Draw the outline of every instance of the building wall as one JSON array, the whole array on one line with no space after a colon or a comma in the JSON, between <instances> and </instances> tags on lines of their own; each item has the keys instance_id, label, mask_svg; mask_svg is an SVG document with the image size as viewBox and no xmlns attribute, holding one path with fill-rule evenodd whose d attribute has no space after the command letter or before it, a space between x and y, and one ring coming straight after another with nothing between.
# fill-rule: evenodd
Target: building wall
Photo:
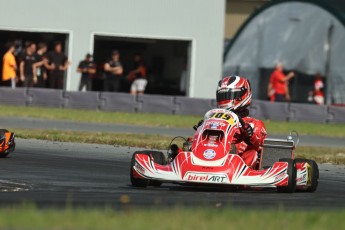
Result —
<instances>
[{"instance_id":1,"label":"building wall","mask_svg":"<svg viewBox=\"0 0 345 230\"><path fill-rule=\"evenodd\" d=\"M224 35L225 39L231 39L235 35L237 31L240 27L245 21L255 10L259 8L263 5L269 1L267 0L227 0L226 3L225 25L225 33Z\"/></svg>"},{"instance_id":2,"label":"building wall","mask_svg":"<svg viewBox=\"0 0 345 230\"><path fill-rule=\"evenodd\" d=\"M214 0L135 0L73 1L65 0L53 1L37 0L33 1L17 0L8 1L0 0L0 30L45 31L69 33L68 57L71 61L71 65L68 71L66 90L76 90L79 80L79 74L75 73L79 61L84 58L86 52L93 52L93 34L103 34L116 36L190 40L192 44L191 51L191 59L189 96L193 97L210 98L214 96L214 86L216 81L221 78L224 26L225 0Z\"/></svg>"}]
</instances>

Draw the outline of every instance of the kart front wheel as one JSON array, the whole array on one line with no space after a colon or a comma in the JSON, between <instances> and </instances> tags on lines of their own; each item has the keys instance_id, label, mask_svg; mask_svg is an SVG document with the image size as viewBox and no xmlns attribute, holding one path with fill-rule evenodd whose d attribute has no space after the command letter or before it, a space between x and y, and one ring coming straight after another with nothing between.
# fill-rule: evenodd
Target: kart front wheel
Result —
<instances>
[{"instance_id":1,"label":"kart front wheel","mask_svg":"<svg viewBox=\"0 0 345 230\"><path fill-rule=\"evenodd\" d=\"M147 187L149 184L149 180L144 178L138 178L134 177L134 168L133 168L135 164L135 157L139 152L135 152L132 156L130 168L130 176L131 184L135 187Z\"/></svg>"},{"instance_id":2,"label":"kart front wheel","mask_svg":"<svg viewBox=\"0 0 345 230\"><path fill-rule=\"evenodd\" d=\"M317 188L318 184L319 174L319 169L317 163L313 160L306 159L300 158L296 158L294 161L297 163L308 163L311 168L310 175L309 175L311 178L311 183L305 191L308 192L315 192Z\"/></svg>"},{"instance_id":3,"label":"kart front wheel","mask_svg":"<svg viewBox=\"0 0 345 230\"><path fill-rule=\"evenodd\" d=\"M288 180L288 185L286 186L281 186L277 187L277 191L283 193L292 193L295 191L296 187L296 168L295 161L291 159L287 158L283 158L285 159L279 159L279 162L287 162L288 164L287 173L289 177Z\"/></svg>"},{"instance_id":4,"label":"kart front wheel","mask_svg":"<svg viewBox=\"0 0 345 230\"><path fill-rule=\"evenodd\" d=\"M151 186L159 186L163 183L162 182L155 180L151 180L143 178L138 178L134 177L133 172L134 174L134 170L133 168L135 164L135 155L140 154L145 154L151 157L152 157L154 162L161 165L165 165L166 164L166 160L164 155L162 152L156 151L137 151L139 152L135 152L132 156L130 171L130 177L132 185L136 187L146 187L150 185Z\"/></svg>"}]
</instances>

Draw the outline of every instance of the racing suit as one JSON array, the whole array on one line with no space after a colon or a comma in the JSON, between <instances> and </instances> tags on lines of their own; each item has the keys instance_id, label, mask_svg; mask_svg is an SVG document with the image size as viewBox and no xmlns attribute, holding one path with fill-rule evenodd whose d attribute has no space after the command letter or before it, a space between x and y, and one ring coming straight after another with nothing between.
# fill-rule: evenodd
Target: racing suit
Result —
<instances>
[{"instance_id":1,"label":"racing suit","mask_svg":"<svg viewBox=\"0 0 345 230\"><path fill-rule=\"evenodd\" d=\"M242 118L245 123L245 127L242 126L240 136L243 141L238 142L240 143L235 144L236 148L236 153L241 156L244 161L246 165L254 169L256 165L258 159L258 155L262 150L264 140L267 135L266 129L262 121L256 119L251 117L244 117Z\"/></svg>"},{"instance_id":2,"label":"racing suit","mask_svg":"<svg viewBox=\"0 0 345 230\"><path fill-rule=\"evenodd\" d=\"M264 139L266 138L267 134L265 126L263 122L257 119L247 116L249 112L246 108L246 110L237 113L235 112L238 116L242 118L246 126L238 129L238 133L236 134L234 143L236 148L236 154L242 157L247 166L255 169L257 162L259 154L262 150ZM198 124L193 127L195 130L202 125L204 120L208 118L213 111L209 111L205 116L203 120L200 120Z\"/></svg>"}]
</instances>

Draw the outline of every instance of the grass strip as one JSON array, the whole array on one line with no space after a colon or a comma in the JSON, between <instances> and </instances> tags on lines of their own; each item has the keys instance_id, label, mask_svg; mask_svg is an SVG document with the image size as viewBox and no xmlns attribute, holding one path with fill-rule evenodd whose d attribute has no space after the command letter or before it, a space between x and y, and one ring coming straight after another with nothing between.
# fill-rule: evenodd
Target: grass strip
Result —
<instances>
[{"instance_id":1,"label":"grass strip","mask_svg":"<svg viewBox=\"0 0 345 230\"><path fill-rule=\"evenodd\" d=\"M46 119L63 120L83 122L104 123L110 123L125 124L149 126L184 128L190 128L200 120L204 115L196 116L159 114L141 113L129 113L111 112L87 110L65 109L53 108L31 107L9 106L0 106L1 113L0 116L7 117L25 117ZM265 123L268 133L273 134L287 134L292 130L296 130L303 135L310 135L336 137L345 137L345 124L323 124L307 122L279 122L267 120L263 122Z\"/></svg>"},{"instance_id":2,"label":"grass strip","mask_svg":"<svg viewBox=\"0 0 345 230\"><path fill-rule=\"evenodd\" d=\"M186 127L190 128L200 120L200 116L171 115L165 114L137 113L113 112L86 110L52 108L34 107L6 106L0 106L1 113L0 116L37 118L57 120L65 120L81 122L106 123L121 124L141 125L145 126L168 127L184 128Z\"/></svg>"},{"instance_id":3,"label":"grass strip","mask_svg":"<svg viewBox=\"0 0 345 230\"><path fill-rule=\"evenodd\" d=\"M303 158L312 159L319 163L324 163L341 164L345 165L345 149L339 148L316 147L302 146L301 146L296 148L295 155L297 157Z\"/></svg>"},{"instance_id":4,"label":"grass strip","mask_svg":"<svg viewBox=\"0 0 345 230\"><path fill-rule=\"evenodd\" d=\"M35 130L13 129L17 137L25 139L38 139L43 140L67 142L91 143L126 146L147 148L148 149L167 149L173 137L168 136L158 135L136 134L117 133L95 132L64 131L48 130ZM330 148L324 147L312 147L298 146L295 152L296 157L302 157L315 160L319 163L345 164L345 149ZM177 144L181 145L181 140Z\"/></svg>"},{"instance_id":5,"label":"grass strip","mask_svg":"<svg viewBox=\"0 0 345 230\"><path fill-rule=\"evenodd\" d=\"M345 228L345 210L321 211L288 211L283 209L273 210L240 210L229 208L175 208L159 210L159 211L151 209L142 210L128 209L125 211L115 211L111 209L67 209L63 210L45 209L37 209L33 207L0 208L0 229L33 229L38 230L43 229L64 230L73 229L127 229L125 230L138 229L183 230L196 229L200 230L209 229L225 229L229 230L246 229L263 229L267 230L284 229L292 229L297 230L302 229L325 230L323 229L336 230Z\"/></svg>"},{"instance_id":6,"label":"grass strip","mask_svg":"<svg viewBox=\"0 0 345 230\"><path fill-rule=\"evenodd\" d=\"M67 142L88 143L105 144L110 145L121 146L125 146L160 149L167 149L172 138L168 136L139 134L117 133L95 132L66 131L46 130L35 130L13 129L13 130L18 138L29 139L35 139L53 141Z\"/></svg>"},{"instance_id":7,"label":"grass strip","mask_svg":"<svg viewBox=\"0 0 345 230\"><path fill-rule=\"evenodd\" d=\"M334 137L345 138L345 124L326 124L307 122L281 122L266 120L263 121L266 127L268 135L269 134L282 134L286 135L292 131L292 130L296 130L300 135L310 135L315 136Z\"/></svg>"}]
</instances>

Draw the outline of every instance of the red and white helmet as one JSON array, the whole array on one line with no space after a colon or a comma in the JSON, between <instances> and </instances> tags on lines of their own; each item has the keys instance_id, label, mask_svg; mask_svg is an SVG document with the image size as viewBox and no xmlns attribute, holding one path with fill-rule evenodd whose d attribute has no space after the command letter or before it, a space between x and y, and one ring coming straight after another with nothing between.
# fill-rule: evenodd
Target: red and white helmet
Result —
<instances>
[{"instance_id":1,"label":"red and white helmet","mask_svg":"<svg viewBox=\"0 0 345 230\"><path fill-rule=\"evenodd\" d=\"M237 111L241 111L248 107L251 103L252 99L252 92L250 82L245 78L237 76L228 76L219 81L216 94L217 104L218 108L226 109L232 111L236 112Z\"/></svg>"}]
</instances>

